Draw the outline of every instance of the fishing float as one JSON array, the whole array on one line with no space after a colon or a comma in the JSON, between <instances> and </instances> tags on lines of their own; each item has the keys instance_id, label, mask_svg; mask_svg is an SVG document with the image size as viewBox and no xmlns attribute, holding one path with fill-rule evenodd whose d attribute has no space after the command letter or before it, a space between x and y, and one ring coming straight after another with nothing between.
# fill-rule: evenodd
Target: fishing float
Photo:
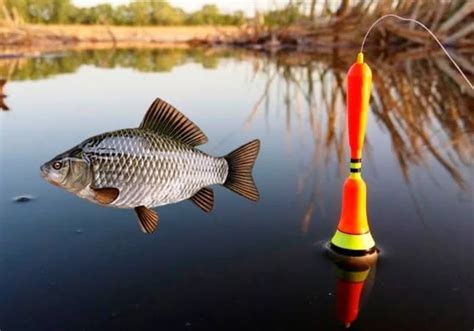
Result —
<instances>
[{"instance_id":1,"label":"fishing float","mask_svg":"<svg viewBox=\"0 0 474 331\"><path fill-rule=\"evenodd\" d=\"M370 231L367 215L367 187L362 177L362 159L366 128L372 85L372 70L364 60L363 48L368 36L372 30L378 23L387 18L395 18L403 21L416 23L431 35L454 65L471 89L474 89L472 84L436 36L422 23L414 19L401 17L394 14L387 14L376 20L367 31L365 35L355 63L350 68L347 74L347 98L346 103L349 147L350 145L350 174L343 184L342 203L341 212L337 229L330 242L331 255L337 259L345 258L355 263L374 264L378 251Z\"/></svg>"},{"instance_id":2,"label":"fishing float","mask_svg":"<svg viewBox=\"0 0 474 331\"><path fill-rule=\"evenodd\" d=\"M361 174L362 166L362 159L367 119L372 85L372 72L370 68L364 61L364 55L360 51L357 56L357 61L350 67L347 77L347 111L348 131L350 150L350 173L343 186L341 215L339 221L336 232L331 240L331 247L335 252L350 256L362 256L375 253L376 251L375 242L370 231L367 217L366 204L367 188Z\"/></svg>"}]
</instances>

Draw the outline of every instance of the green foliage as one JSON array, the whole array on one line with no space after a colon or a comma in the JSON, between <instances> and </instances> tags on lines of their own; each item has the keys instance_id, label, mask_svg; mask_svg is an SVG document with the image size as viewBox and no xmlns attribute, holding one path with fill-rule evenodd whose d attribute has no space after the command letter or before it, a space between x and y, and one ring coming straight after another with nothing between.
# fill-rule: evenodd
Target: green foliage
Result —
<instances>
[{"instance_id":1,"label":"green foliage","mask_svg":"<svg viewBox=\"0 0 474 331\"><path fill-rule=\"evenodd\" d=\"M264 14L265 18L265 24L272 26L287 26L299 20L303 15L300 10L299 6L296 4L289 4L286 8L282 9L269 11Z\"/></svg>"},{"instance_id":2,"label":"green foliage","mask_svg":"<svg viewBox=\"0 0 474 331\"><path fill-rule=\"evenodd\" d=\"M30 23L95 24L138 25L136 26L151 25L238 25L245 23L245 17L242 11L237 11L231 14L227 14L221 13L216 5L205 5L199 10L192 13L186 13L182 9L172 6L165 0L146 1L136 0L126 5L114 6L114 7L109 4L101 4L91 7L78 7L74 6L71 0L4 0L8 11L13 14L14 8L25 21Z\"/></svg>"},{"instance_id":3,"label":"green foliage","mask_svg":"<svg viewBox=\"0 0 474 331\"><path fill-rule=\"evenodd\" d=\"M232 14L226 14L220 13L218 8L214 5L203 5L202 9L190 14L187 18L186 23L192 25L242 25L245 21L245 17L243 11L237 11Z\"/></svg>"},{"instance_id":4,"label":"green foliage","mask_svg":"<svg viewBox=\"0 0 474 331\"><path fill-rule=\"evenodd\" d=\"M70 21L70 14L74 7L71 0L4 0L5 5L12 17L15 10L25 21L33 23L66 23Z\"/></svg>"}]
</instances>

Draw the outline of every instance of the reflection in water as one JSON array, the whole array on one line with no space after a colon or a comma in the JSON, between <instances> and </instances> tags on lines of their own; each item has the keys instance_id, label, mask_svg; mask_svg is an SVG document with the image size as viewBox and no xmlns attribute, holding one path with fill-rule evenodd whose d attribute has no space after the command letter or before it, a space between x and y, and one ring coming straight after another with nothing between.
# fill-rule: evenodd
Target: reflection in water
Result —
<instances>
[{"instance_id":1,"label":"reflection in water","mask_svg":"<svg viewBox=\"0 0 474 331\"><path fill-rule=\"evenodd\" d=\"M474 131L474 121L471 115L471 106L474 99L474 91L466 89L462 80L455 80L452 73L442 59L423 59L387 65L388 58L373 63L373 88L372 113L389 133L394 151L405 179L409 182L409 166L425 166L428 156L433 156L448 172L460 187L466 188L466 181L457 169L458 164L467 165L474 154L469 142ZM248 117L247 125L251 124L263 104L284 104L288 134L291 130L291 121L296 120L299 128L305 128L305 123L309 124L315 146L313 166L317 167L321 163L328 163L333 154L342 167L346 161L345 82L345 74L354 59L353 51L342 55L336 53L331 56L320 56L316 58L308 56L283 55L276 58L275 64L256 59L256 67L266 75L268 84ZM277 96L268 94L271 84L277 84L281 94ZM265 116L271 116L270 108L265 107ZM368 137L369 150L370 154L370 137ZM368 55L368 60L376 57ZM305 130L299 130L303 135Z\"/></svg>"},{"instance_id":2,"label":"reflection in water","mask_svg":"<svg viewBox=\"0 0 474 331\"><path fill-rule=\"evenodd\" d=\"M147 72L163 72L185 63L192 62L200 63L206 68L216 68L222 58L230 57L249 60L253 65L254 74L266 79L266 84L249 112L244 127L250 127L257 116L264 115L269 131L273 121L279 120L279 114L284 114L288 147L295 135L302 146L305 142L304 137L310 134L313 153L309 161L301 160L298 188L299 193L309 192L310 198L301 226L303 232L307 232L320 190L319 180L325 176L314 176L315 172L323 175L332 159L337 161L339 175L346 171L347 154L345 107L345 77L347 70L354 60L355 52L350 50L335 50L331 53L311 54L279 53L268 56L240 50L191 48L193 49L128 49L90 50L30 59L5 59L0 61L0 76L12 80L39 79L62 73L75 72L81 65L88 64L103 68L125 67ZM446 171L462 190L470 190L469 182L461 173L460 167L469 166L474 154L471 142L474 130L474 120L472 116L472 105L474 101L474 92L468 89L440 53L431 53L431 60L425 51L413 50L407 53L381 54L366 54L373 71L373 89L370 114L387 133L391 143L391 149L397 160L406 183L411 186L410 168L421 167L436 181L429 166L431 157ZM462 54L452 53L465 72L473 74L472 67ZM371 160L371 136L369 131L366 140L366 154L370 165L374 164Z\"/></svg>"},{"instance_id":3,"label":"reflection in water","mask_svg":"<svg viewBox=\"0 0 474 331\"><path fill-rule=\"evenodd\" d=\"M390 133L392 144L404 176L408 181L408 171L410 164L417 165L425 163L426 154L433 156L462 188L466 188L466 180L456 168L458 163L467 165L474 154L469 142L474 128L474 122L471 115L472 109L473 93L466 94L462 93L462 84L451 79L444 70L446 63L440 60L436 61L422 65L418 62L409 67L404 74L386 72L383 67L378 70L375 76L375 101L372 105L373 113L384 125Z\"/></svg>"},{"instance_id":4,"label":"reflection in water","mask_svg":"<svg viewBox=\"0 0 474 331\"><path fill-rule=\"evenodd\" d=\"M391 149L395 155L406 183L411 187L410 168L423 167L435 182L436 178L431 172L429 159L434 159L462 190L470 190L468 178L462 176L461 168L469 166L474 156L474 150L471 143L474 131L474 121L472 115L472 105L474 101L474 94L449 66L447 62L439 58L431 59L403 57L383 58L370 62L376 56L368 54L367 58L373 70L373 85L370 116L375 116L377 123L387 132L391 142ZM345 83L346 72L354 60L355 52L340 54L336 52L329 56L325 55L318 56L283 54L270 61L254 58L255 68L266 76L267 84L249 114L245 126L249 127L261 110L268 122L281 111L285 114L287 136L290 140L295 126L302 145L306 134L312 135L313 155L308 165L302 162L298 189L301 194L309 191L310 198L301 222L302 233L307 233L320 193L319 181L332 160L336 159L340 175L344 173L348 160L345 105L346 96ZM366 154L372 166L370 132L366 138ZM281 93L271 94L273 84ZM467 71L473 69L468 66L462 68Z\"/></svg>"},{"instance_id":5,"label":"reflection in water","mask_svg":"<svg viewBox=\"0 0 474 331\"><path fill-rule=\"evenodd\" d=\"M7 97L6 93L5 95L3 89L7 82L8 81L4 79L0 79L0 109L2 109L4 111L8 111L9 109L9 108L6 104L4 99Z\"/></svg>"},{"instance_id":6,"label":"reflection in water","mask_svg":"<svg viewBox=\"0 0 474 331\"><path fill-rule=\"evenodd\" d=\"M92 202L107 206L122 208L134 208L139 220L139 226L144 233L153 233L157 227L159 219L157 213L152 208L189 199L206 212L213 210L214 198L213 190L207 186L219 184L255 202L260 198L252 177L252 169L260 148L260 140L254 140L240 147L223 157L212 157L194 147L207 143L207 137L198 127L171 105L158 98L151 105L139 127L134 129L124 129L106 133L92 137L61 154L41 166L42 176L49 182Z\"/></svg>"},{"instance_id":7,"label":"reflection in water","mask_svg":"<svg viewBox=\"0 0 474 331\"><path fill-rule=\"evenodd\" d=\"M166 72L170 71L175 67L190 62L200 63L205 68L211 69L216 68L221 58L235 56L235 52L222 50L217 52L216 51L199 49L177 49L160 48L156 49L112 49L86 50L78 52L65 52L65 53L32 58L22 58L4 59L0 60L0 77L5 77L11 80L31 80L44 79L57 74L72 73L76 71L83 65L92 65L102 68L132 68L139 71L146 72Z\"/></svg>"},{"instance_id":8,"label":"reflection in water","mask_svg":"<svg viewBox=\"0 0 474 331\"><path fill-rule=\"evenodd\" d=\"M323 259L314 256L313 240L327 241L333 232L339 210L340 187L334 184L346 176L336 177L338 161L342 172L347 172L344 102L343 87L347 67L342 56L336 61L324 56L303 57L279 55L263 59L247 53L245 61L219 60L219 53L207 53L221 62L216 71L202 70L200 64L190 63L169 75L133 73L129 70L97 70L89 68L78 73L38 82L11 82L19 68L1 72L10 78L6 90L12 111L0 114L3 137L1 165L0 204L2 263L0 318L4 329L34 329L38 324L47 329L140 329L160 327L167 330L184 329L188 321L194 329L282 329L335 330L336 308L335 296L336 277ZM139 103L155 95L156 89L170 100L187 96L183 104L197 104L183 110L200 124L210 117L205 129L214 143L243 122L253 103L259 101L252 126L248 139L257 132L265 144L256 171L259 187L265 199L255 206L224 192L217 197L217 213L207 216L189 203L159 209L162 217L177 222L166 222L158 238L147 240L136 231L129 212L94 207L41 182L36 167L51 152L52 144L36 143L48 140L65 150L87 132L86 136L135 123L141 117L134 110ZM420 151L444 187L440 190L425 176L408 161L407 167L414 189L428 191L420 200L420 209L429 221L429 232L413 219L416 215L389 147L392 136L376 113L369 115L368 139L372 146L373 163L367 157L368 173L373 174L373 164L385 171L379 183L389 193L372 195L372 222L378 239L388 254L367 307L361 309L353 327L368 330L403 330L409 325L418 330L432 322L433 330L463 330L471 327L473 301L469 286L472 274L465 264L472 247L469 203L459 202L456 185L423 145ZM466 97L461 88L455 87L459 100L452 105L461 116L454 125L446 118L418 118L432 133L427 139L451 140L438 133L469 125L470 118L466 118ZM10 198L26 191L38 197L32 204L14 204ZM457 158L449 144L434 144L439 152L451 162ZM304 222L300 225L303 206L297 201L303 196L311 199ZM219 148L219 154L238 146L239 141L230 139ZM415 134L405 127L394 127L402 137ZM377 189L377 178L367 176L372 193ZM62 61L66 65L68 59L49 57L30 61ZM79 89L85 85L99 86L89 94ZM394 123L405 120L395 118L389 109L382 109ZM370 284L369 277L363 285L360 304ZM253 63L255 68L255 81L247 82ZM282 153L282 146L293 150L291 159ZM293 195L297 177L302 196ZM265 77L273 79L266 85L270 95L264 97ZM151 55L140 55L145 63L152 63ZM455 168L468 177L468 172L455 162ZM179 51L185 62L193 59L185 52ZM84 277L84 270L95 270L93 277ZM420 306L426 306L414 319L412 313ZM121 96L113 103L103 95ZM405 75L405 67L398 65L400 72L395 78ZM434 293L429 303L421 293ZM412 63L422 66L432 61L418 60ZM31 107L31 102L43 96L37 107ZM84 53L70 53L70 61ZM88 126L70 126L72 120ZM201 89L189 76L198 77ZM99 222L99 217L115 220L111 222ZM354 60L352 52L347 58L348 65ZM64 293L70 293L71 300L65 301ZM426 276L441 261L443 265ZM299 231L309 231L303 239ZM431 78L446 86L438 77ZM379 153L385 144L388 151ZM290 98L284 98L288 88ZM412 288L418 291L400 291Z\"/></svg>"},{"instance_id":9,"label":"reflection in water","mask_svg":"<svg viewBox=\"0 0 474 331\"><path fill-rule=\"evenodd\" d=\"M335 267L336 281L336 317L346 328L350 327L358 317L362 305L366 303L373 287L375 279L376 267L375 262L369 263L342 263L334 262Z\"/></svg>"}]
</instances>

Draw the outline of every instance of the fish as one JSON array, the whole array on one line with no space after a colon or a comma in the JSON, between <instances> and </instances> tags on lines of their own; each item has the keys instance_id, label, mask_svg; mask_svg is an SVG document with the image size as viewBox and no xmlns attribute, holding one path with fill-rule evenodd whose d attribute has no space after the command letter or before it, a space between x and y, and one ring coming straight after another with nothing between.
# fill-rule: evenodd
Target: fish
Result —
<instances>
[{"instance_id":1,"label":"fish","mask_svg":"<svg viewBox=\"0 0 474 331\"><path fill-rule=\"evenodd\" d=\"M121 129L100 134L89 138L40 166L41 175L46 181L91 202L108 207L134 209L141 231L148 234L155 232L159 222L159 216L153 208L175 203L188 199L205 212L212 211L214 204L214 192L210 186L221 185L252 201L258 201L260 196L252 175L252 171L260 149L260 140L256 139L249 142L222 157L212 156L196 148L209 140L199 127L173 106L157 97L147 111L140 125L136 128Z\"/></svg>"}]
</instances>

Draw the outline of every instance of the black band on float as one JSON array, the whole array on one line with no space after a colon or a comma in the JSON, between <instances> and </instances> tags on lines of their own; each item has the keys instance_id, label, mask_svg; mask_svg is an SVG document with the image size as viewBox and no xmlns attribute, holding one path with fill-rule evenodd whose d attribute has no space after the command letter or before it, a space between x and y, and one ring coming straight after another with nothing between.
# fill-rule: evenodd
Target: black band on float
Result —
<instances>
[{"instance_id":1,"label":"black band on float","mask_svg":"<svg viewBox=\"0 0 474 331\"><path fill-rule=\"evenodd\" d=\"M352 159L351 157L350 162L353 163L361 163L362 161L362 159L360 158Z\"/></svg>"},{"instance_id":2,"label":"black band on float","mask_svg":"<svg viewBox=\"0 0 474 331\"><path fill-rule=\"evenodd\" d=\"M343 255L350 256L358 257L366 255L376 253L377 249L375 246L369 249L365 250L351 250L343 248L337 246L332 243L330 243L330 248L335 252Z\"/></svg>"},{"instance_id":3,"label":"black band on float","mask_svg":"<svg viewBox=\"0 0 474 331\"><path fill-rule=\"evenodd\" d=\"M350 171L352 173L361 173L361 168L351 168Z\"/></svg>"}]
</instances>

